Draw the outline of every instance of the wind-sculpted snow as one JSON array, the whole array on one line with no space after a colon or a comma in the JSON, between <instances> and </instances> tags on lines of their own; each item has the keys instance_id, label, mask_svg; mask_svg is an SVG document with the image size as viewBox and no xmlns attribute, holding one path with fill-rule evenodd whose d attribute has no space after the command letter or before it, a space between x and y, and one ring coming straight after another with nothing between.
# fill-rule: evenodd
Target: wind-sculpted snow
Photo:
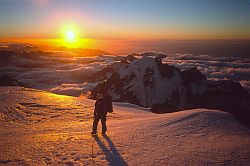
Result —
<instances>
[{"instance_id":1,"label":"wind-sculpted snow","mask_svg":"<svg viewBox=\"0 0 250 166\"><path fill-rule=\"evenodd\" d=\"M92 108L94 101L86 99L82 97L73 97L58 95L32 89L16 87L0 87L0 164L15 165L157 165L248 165L250 161L250 130L236 120L232 115L218 110L198 109L166 114L153 114L146 109L138 106L126 103L114 103L114 113L108 115L108 132L106 136L97 135L92 137L90 134L92 123Z\"/></svg>"},{"instance_id":2,"label":"wind-sculpted snow","mask_svg":"<svg viewBox=\"0 0 250 166\"><path fill-rule=\"evenodd\" d=\"M68 118L73 120L75 116L78 117L82 117L82 120L92 115L89 111L83 111L83 108L88 105L82 105L78 103L70 97L58 95L55 95L50 93L46 93L42 91L24 88L19 88L1 87L0 91L1 111L3 115L2 120L8 122L10 121L19 123L30 124L39 123L46 121L50 121L54 119L59 121L64 119L61 119L62 114L69 116Z\"/></svg>"},{"instance_id":3,"label":"wind-sculpted snow","mask_svg":"<svg viewBox=\"0 0 250 166\"><path fill-rule=\"evenodd\" d=\"M93 101L85 99L84 102L79 101L83 98L76 98L68 96L55 94L33 89L17 87L6 87L0 86L0 95L2 120L7 122L11 121L19 123L30 124L38 123L46 121L54 121L52 120L59 121L64 120L62 115L66 116L71 121L83 121L92 118L93 108Z\"/></svg>"}]
</instances>

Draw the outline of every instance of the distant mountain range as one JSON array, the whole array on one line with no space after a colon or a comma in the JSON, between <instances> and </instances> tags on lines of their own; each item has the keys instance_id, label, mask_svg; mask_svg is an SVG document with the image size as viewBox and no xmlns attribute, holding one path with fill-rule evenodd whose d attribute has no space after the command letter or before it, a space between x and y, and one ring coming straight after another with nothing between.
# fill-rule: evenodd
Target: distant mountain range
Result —
<instances>
[{"instance_id":1,"label":"distant mountain range","mask_svg":"<svg viewBox=\"0 0 250 166\"><path fill-rule=\"evenodd\" d=\"M157 53L147 53L140 55L143 58L136 58L139 56L129 55L123 61L115 63L105 68L97 74L99 81L103 81L93 89L91 98L95 98L96 94L100 93L105 94L110 94L113 98L114 101L124 101L146 107L152 107L152 112L159 113L173 112L193 108L202 108L219 109L231 113L239 120L245 124L250 125L250 95L241 87L240 83L231 81L230 80L216 81L207 80L205 76L196 68L191 68L187 70L183 70L167 64L163 64L161 59L165 57L163 54Z\"/></svg>"}]
</instances>

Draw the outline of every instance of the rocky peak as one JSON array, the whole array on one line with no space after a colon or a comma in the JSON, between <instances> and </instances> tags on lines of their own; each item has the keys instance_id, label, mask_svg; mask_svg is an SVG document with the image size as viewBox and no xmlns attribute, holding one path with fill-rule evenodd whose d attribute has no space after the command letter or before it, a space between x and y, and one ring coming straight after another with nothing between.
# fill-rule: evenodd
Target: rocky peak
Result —
<instances>
[{"instance_id":1,"label":"rocky peak","mask_svg":"<svg viewBox=\"0 0 250 166\"><path fill-rule=\"evenodd\" d=\"M188 85L192 83L193 82L201 80L206 80L206 78L203 74L202 76L202 73L195 67L192 68L181 72L181 76L183 81L183 84Z\"/></svg>"}]
</instances>

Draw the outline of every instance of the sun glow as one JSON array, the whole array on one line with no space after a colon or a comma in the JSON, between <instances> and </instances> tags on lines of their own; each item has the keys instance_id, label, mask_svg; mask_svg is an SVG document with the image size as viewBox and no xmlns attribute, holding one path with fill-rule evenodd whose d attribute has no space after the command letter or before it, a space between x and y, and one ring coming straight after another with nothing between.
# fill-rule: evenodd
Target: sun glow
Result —
<instances>
[{"instance_id":1,"label":"sun glow","mask_svg":"<svg viewBox=\"0 0 250 166\"><path fill-rule=\"evenodd\" d=\"M69 30L69 31L66 32L66 39L71 42L75 41L76 37L75 33L74 32Z\"/></svg>"},{"instance_id":2,"label":"sun glow","mask_svg":"<svg viewBox=\"0 0 250 166\"><path fill-rule=\"evenodd\" d=\"M63 46L71 48L75 48L79 47L80 41L80 35L79 30L76 25L70 24L66 25L64 25L61 30L61 34L63 39L62 38L62 42L61 42Z\"/></svg>"}]
</instances>

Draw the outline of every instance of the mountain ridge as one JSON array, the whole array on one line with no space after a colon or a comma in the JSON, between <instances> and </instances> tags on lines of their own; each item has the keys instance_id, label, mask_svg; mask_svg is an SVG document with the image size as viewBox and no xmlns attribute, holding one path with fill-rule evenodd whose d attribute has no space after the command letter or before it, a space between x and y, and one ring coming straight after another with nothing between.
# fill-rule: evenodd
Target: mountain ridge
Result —
<instances>
[{"instance_id":1,"label":"mountain ridge","mask_svg":"<svg viewBox=\"0 0 250 166\"><path fill-rule=\"evenodd\" d=\"M114 63L101 71L104 81L98 84L92 91L91 98L95 98L95 95L99 93L111 95L114 101L124 101L146 107L152 107L152 112L159 113L173 112L186 109L197 108L202 108L219 109L231 113L239 120L245 124L250 125L250 109L248 105L250 101L250 95L241 87L240 83L228 80L218 81L207 80L205 76L195 67L185 70L181 70L177 67L162 63L162 58L164 58L163 54L153 52L153 53L148 52L141 55L141 57L130 55L125 57L123 61Z\"/></svg>"}]
</instances>

